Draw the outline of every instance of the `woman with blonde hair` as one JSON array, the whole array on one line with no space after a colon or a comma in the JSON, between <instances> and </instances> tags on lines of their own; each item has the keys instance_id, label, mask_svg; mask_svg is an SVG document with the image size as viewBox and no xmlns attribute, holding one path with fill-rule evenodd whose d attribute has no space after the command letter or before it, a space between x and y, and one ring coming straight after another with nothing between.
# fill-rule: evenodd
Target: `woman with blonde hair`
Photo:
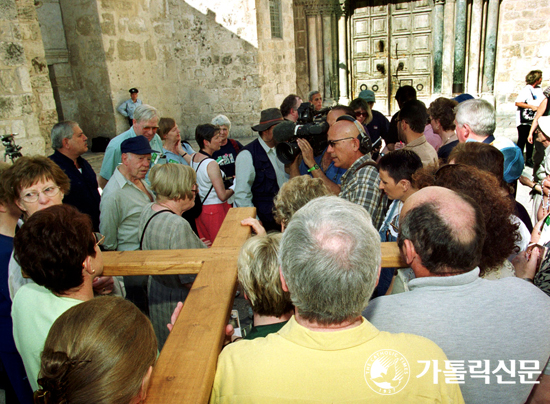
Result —
<instances>
[{"instance_id":1,"label":"woman with blonde hair","mask_svg":"<svg viewBox=\"0 0 550 404\"><path fill-rule=\"evenodd\" d=\"M157 195L156 201L145 206L142 211L139 224L140 246L141 250L156 250L206 248L205 244L198 238L187 221L181 217L182 213L194 206L197 189L196 174L191 167L178 164L154 165L150 173L151 188ZM184 301L190 290L196 275L156 275L149 278L148 289L150 317L157 337L160 350L168 336L168 330L165 325L170 322L170 316L179 301Z\"/></svg>"},{"instance_id":2,"label":"woman with blonde hair","mask_svg":"<svg viewBox=\"0 0 550 404\"><path fill-rule=\"evenodd\" d=\"M148 385L157 354L157 343L150 321L134 304L122 298L109 296L93 299L73 307L60 316L52 326L45 342L41 360L40 374L38 382L41 387L35 393L34 404L75 403L124 404L139 403L145 399Z\"/></svg>"}]
</instances>

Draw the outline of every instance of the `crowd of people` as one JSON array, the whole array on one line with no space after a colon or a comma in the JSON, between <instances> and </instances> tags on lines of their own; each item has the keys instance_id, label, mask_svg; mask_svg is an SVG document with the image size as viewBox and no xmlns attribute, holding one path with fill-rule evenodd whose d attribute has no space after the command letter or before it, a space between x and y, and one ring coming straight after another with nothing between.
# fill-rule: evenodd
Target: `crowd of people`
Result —
<instances>
[{"instance_id":1,"label":"crowd of people","mask_svg":"<svg viewBox=\"0 0 550 404\"><path fill-rule=\"evenodd\" d=\"M144 400L155 359L169 335L170 323L193 287L194 275L104 277L102 251L121 251L207 248L212 245L230 207L255 207L258 215L241 222L255 233L242 247L238 261L238 282L253 311L253 328L221 350L210 402L354 402L358 401L472 403L541 403L550 400L550 266L550 237L545 235L550 193L550 151L543 153L532 180L524 176L523 146L536 138L543 148L550 145L550 118L540 111L548 104L517 101L518 108L536 111L528 131L522 119L518 124L519 144L495 135L496 113L490 102L463 94L454 99L436 98L427 108L411 86L402 86L395 95L400 110L389 119L374 109L375 93L365 89L349 104L324 108L320 91L309 92L308 103L291 93L279 107L262 110L259 123L251 128L259 136L245 146L230 137L231 121L222 114L194 129L199 151L182 139L176 121L137 99L137 88L120 112L129 118L130 129L109 141L98 177L82 155L87 151L87 137L76 122L60 122L51 129L53 156L20 157L13 165L0 167L0 238L2 345L1 356L19 403L136 403ZM296 139L297 157L287 165L277 156L278 126L301 124L304 108L322 117L325 139L319 147L304 137ZM515 197L518 178L539 194L536 225ZM397 242L405 268L382 268L381 242ZM528 74L526 88L534 97L542 76L535 71ZM526 163L533 159L527 147Z\"/></svg>"}]
</instances>

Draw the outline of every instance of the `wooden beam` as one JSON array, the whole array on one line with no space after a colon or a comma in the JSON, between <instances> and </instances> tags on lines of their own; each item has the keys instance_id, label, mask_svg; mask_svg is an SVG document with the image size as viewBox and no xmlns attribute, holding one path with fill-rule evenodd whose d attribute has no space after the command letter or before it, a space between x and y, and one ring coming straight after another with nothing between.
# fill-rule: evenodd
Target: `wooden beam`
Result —
<instances>
[{"instance_id":1,"label":"wooden beam","mask_svg":"<svg viewBox=\"0 0 550 404\"><path fill-rule=\"evenodd\" d=\"M381 266L384 268L407 268L408 266L401 256L399 248L396 242L385 242L381 244L382 262Z\"/></svg>"},{"instance_id":2,"label":"wooden beam","mask_svg":"<svg viewBox=\"0 0 550 404\"><path fill-rule=\"evenodd\" d=\"M196 274L197 274L205 261L213 259L226 259L237 255L241 247L217 247L219 248L180 250L159 250L137 251L109 251L103 253L104 267L103 276L150 275Z\"/></svg>"},{"instance_id":3,"label":"wooden beam","mask_svg":"<svg viewBox=\"0 0 550 404\"><path fill-rule=\"evenodd\" d=\"M215 246L217 248L185 250L170 250L107 252L103 252L104 268L103 276L152 275L197 274L206 260L228 259L228 257L237 257L241 246ZM406 263L402 261L397 243L393 242L387 242L381 244L382 252L382 267L407 267ZM220 240L227 236L222 234Z\"/></svg>"},{"instance_id":4,"label":"wooden beam","mask_svg":"<svg viewBox=\"0 0 550 404\"><path fill-rule=\"evenodd\" d=\"M250 235L250 227L240 225L241 220L248 217L256 217L255 208L231 208L210 250L215 256L204 263L185 302L184 307L175 325L166 342L154 369L146 401L147 404L184 403L208 403L216 368L217 358L224 340L224 331L233 302L237 278L237 256L239 248ZM226 256L216 255L216 249L234 251L234 255Z\"/></svg>"}]
</instances>

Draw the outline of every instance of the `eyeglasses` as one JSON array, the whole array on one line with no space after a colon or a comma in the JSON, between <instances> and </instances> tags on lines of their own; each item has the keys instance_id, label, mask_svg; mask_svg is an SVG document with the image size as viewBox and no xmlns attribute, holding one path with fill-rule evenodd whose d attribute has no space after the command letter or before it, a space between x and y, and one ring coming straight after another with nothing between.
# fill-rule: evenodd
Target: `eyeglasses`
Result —
<instances>
[{"instance_id":1,"label":"eyeglasses","mask_svg":"<svg viewBox=\"0 0 550 404\"><path fill-rule=\"evenodd\" d=\"M98 232L93 232L93 236L94 236L96 242L95 245L98 246L102 245L105 239L105 236Z\"/></svg>"},{"instance_id":2,"label":"eyeglasses","mask_svg":"<svg viewBox=\"0 0 550 404\"><path fill-rule=\"evenodd\" d=\"M328 146L329 146L334 148L336 144L337 143L342 141L351 139L355 139L355 137L346 137L348 138L344 138L331 141L330 139L328 142Z\"/></svg>"},{"instance_id":3,"label":"eyeglasses","mask_svg":"<svg viewBox=\"0 0 550 404\"><path fill-rule=\"evenodd\" d=\"M59 193L60 189L58 186L50 186L45 188L41 191L29 191L20 197L22 198L20 199L28 203L33 203L38 201L40 194L44 194L46 196L50 198L55 196Z\"/></svg>"},{"instance_id":4,"label":"eyeglasses","mask_svg":"<svg viewBox=\"0 0 550 404\"><path fill-rule=\"evenodd\" d=\"M359 116L366 117L368 116L368 113L366 112L355 111L356 117L361 117Z\"/></svg>"}]
</instances>

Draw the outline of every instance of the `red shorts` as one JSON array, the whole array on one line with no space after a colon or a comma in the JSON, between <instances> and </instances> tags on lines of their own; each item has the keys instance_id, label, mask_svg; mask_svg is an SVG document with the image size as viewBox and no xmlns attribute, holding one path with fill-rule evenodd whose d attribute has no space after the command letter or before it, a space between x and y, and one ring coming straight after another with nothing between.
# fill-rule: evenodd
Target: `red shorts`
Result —
<instances>
[{"instance_id":1,"label":"red shorts","mask_svg":"<svg viewBox=\"0 0 550 404\"><path fill-rule=\"evenodd\" d=\"M226 201L222 204L204 205L202 207L202 212L196 220L196 224L199 237L214 242L218 232L228 211L231 206Z\"/></svg>"}]
</instances>

